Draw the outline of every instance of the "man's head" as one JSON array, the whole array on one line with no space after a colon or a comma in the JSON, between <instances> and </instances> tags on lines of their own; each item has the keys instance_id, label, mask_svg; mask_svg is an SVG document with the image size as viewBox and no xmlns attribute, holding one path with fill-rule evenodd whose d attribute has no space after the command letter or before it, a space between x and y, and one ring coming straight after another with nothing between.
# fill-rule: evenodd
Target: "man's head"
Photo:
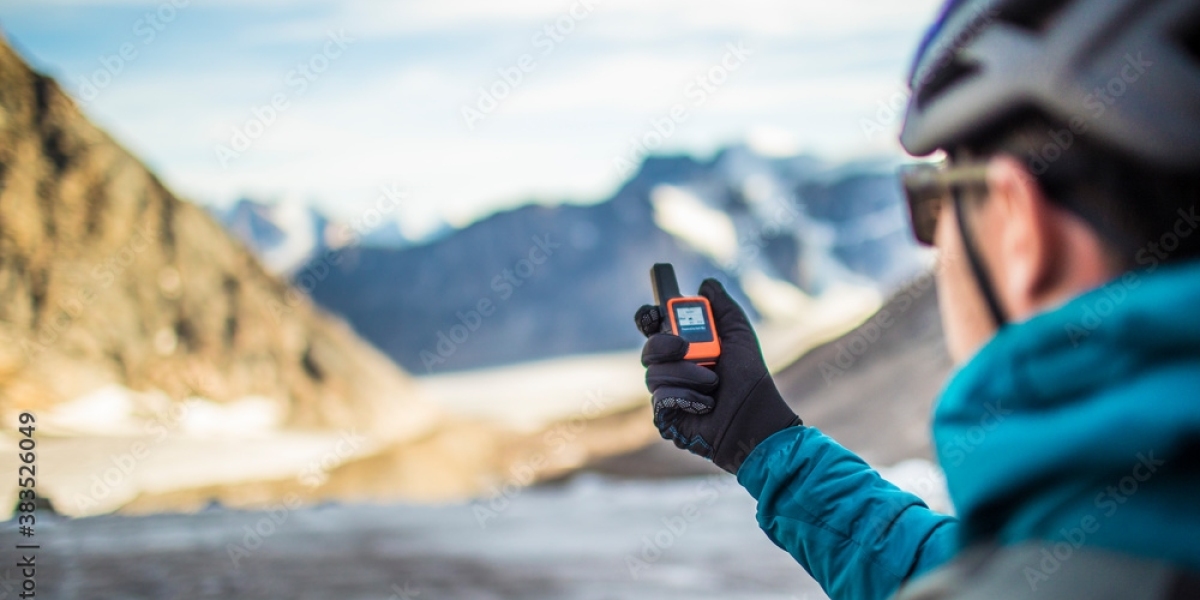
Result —
<instances>
[{"instance_id":1,"label":"man's head","mask_svg":"<svg viewBox=\"0 0 1200 600\"><path fill-rule=\"evenodd\" d=\"M920 237L941 249L938 274L943 319L949 348L956 361L965 360L1006 322L1019 322L1099 286L1127 270L1200 256L1200 230L1193 236L1181 236L1173 229L1200 197L1200 88L1200 56L1195 53L1200 25L1200 4L1183 0L1066 0L1030 2L1025 0L953 1L923 46L912 74L913 96L901 140L914 155L945 151L947 163L940 171L905 177L911 198L925 198L914 219ZM1169 252L1157 247L1165 234L1175 234Z\"/></svg>"}]
</instances>

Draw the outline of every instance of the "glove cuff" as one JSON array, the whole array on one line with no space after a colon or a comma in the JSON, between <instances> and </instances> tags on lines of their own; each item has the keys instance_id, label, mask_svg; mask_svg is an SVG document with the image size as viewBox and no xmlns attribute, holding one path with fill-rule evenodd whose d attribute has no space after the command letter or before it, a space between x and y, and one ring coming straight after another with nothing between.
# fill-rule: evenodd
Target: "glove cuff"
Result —
<instances>
[{"instance_id":1,"label":"glove cuff","mask_svg":"<svg viewBox=\"0 0 1200 600\"><path fill-rule=\"evenodd\" d=\"M772 377L768 374L763 376L752 390L731 420L728 428L715 445L712 461L726 471L736 475L743 462L758 445L772 435L786 428L803 424L801 419L794 413L782 398L774 384Z\"/></svg>"}]
</instances>

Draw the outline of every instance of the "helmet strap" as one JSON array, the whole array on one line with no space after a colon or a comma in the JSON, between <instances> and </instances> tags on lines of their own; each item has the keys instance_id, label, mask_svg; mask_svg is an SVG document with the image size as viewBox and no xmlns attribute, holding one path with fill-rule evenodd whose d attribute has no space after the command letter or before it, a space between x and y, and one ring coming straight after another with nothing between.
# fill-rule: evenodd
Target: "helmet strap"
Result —
<instances>
[{"instance_id":1,"label":"helmet strap","mask_svg":"<svg viewBox=\"0 0 1200 600\"><path fill-rule=\"evenodd\" d=\"M1003 313L986 267L974 244L974 239L966 222L963 198L961 191L958 186L953 186L952 193L954 210L957 224L971 271L995 325L998 329L1003 327L1007 321Z\"/></svg>"}]
</instances>

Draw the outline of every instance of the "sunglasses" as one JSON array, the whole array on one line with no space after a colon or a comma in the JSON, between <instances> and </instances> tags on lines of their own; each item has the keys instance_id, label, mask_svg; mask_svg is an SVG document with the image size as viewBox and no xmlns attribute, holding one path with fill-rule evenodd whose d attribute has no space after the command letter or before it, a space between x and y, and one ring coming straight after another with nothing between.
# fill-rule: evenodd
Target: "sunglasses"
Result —
<instances>
[{"instance_id":1,"label":"sunglasses","mask_svg":"<svg viewBox=\"0 0 1200 600\"><path fill-rule=\"evenodd\" d=\"M939 163L920 163L901 167L899 175L908 206L912 231L917 241L923 245L933 246L939 216L945 201L952 200L961 190L972 187L986 189L987 167L985 163L971 163L951 166L944 161Z\"/></svg>"}]
</instances>

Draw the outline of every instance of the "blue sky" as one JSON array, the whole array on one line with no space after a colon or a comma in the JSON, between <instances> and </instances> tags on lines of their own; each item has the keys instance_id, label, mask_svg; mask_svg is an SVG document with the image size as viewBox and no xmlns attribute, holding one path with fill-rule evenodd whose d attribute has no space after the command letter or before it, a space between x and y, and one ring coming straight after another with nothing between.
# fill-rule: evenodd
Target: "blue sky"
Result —
<instances>
[{"instance_id":1,"label":"blue sky","mask_svg":"<svg viewBox=\"0 0 1200 600\"><path fill-rule=\"evenodd\" d=\"M241 196L309 201L337 217L352 219L372 204L383 186L400 185L410 193L399 214L404 229L417 236L442 220L458 226L500 209L531 201L595 201L609 195L624 179L617 158L636 152L634 139L656 144L655 122L666 133L657 149L706 155L725 144L745 141L768 153L810 152L833 158L900 151L894 139L899 123L879 107L904 91L903 77L918 39L937 9L938 0L845 0L841 2L754 0L699 3L686 0L415 0L407 2L267 0L0 0L0 24L12 44L37 68L56 77L88 115L149 164L181 195L200 203L224 206ZM864 132L864 120L881 125L882 132Z\"/></svg>"}]
</instances>

